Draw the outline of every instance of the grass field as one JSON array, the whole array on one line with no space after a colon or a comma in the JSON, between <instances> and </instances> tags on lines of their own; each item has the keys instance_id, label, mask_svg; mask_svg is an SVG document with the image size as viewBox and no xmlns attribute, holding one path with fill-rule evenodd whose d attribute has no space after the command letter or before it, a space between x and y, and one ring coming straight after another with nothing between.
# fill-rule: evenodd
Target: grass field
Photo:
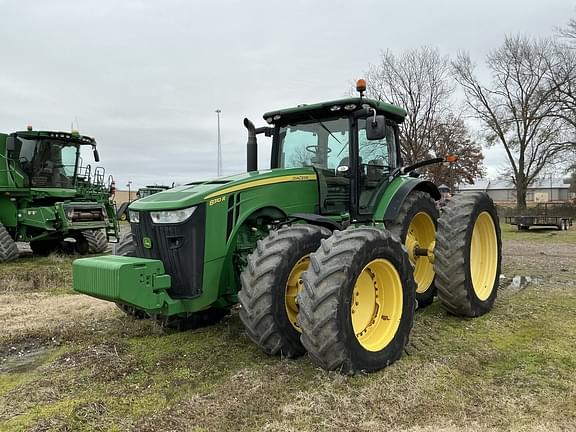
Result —
<instances>
[{"instance_id":1,"label":"grass field","mask_svg":"<svg viewBox=\"0 0 576 432\"><path fill-rule=\"evenodd\" d=\"M493 312L478 319L466 320L447 315L437 303L418 313L410 344L401 360L383 371L365 376L347 377L318 370L306 359L286 360L265 356L246 338L236 313L214 327L185 332L170 332L149 321L134 321L124 316L114 305L71 292L70 259L57 257L38 259L27 258L0 267L0 431L124 431L160 431L265 430L269 431L334 430L374 431L387 430L424 431L490 430L535 431L576 430L576 229L566 232L548 231L520 232L503 225L504 260L502 289ZM506 288L515 274L535 277L535 282L520 290Z\"/></svg>"}]
</instances>

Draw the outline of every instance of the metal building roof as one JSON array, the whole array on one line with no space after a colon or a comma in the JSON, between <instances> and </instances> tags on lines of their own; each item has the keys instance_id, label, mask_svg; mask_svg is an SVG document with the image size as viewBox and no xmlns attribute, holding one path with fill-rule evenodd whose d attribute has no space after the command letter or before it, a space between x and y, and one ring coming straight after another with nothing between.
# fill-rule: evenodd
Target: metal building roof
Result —
<instances>
[{"instance_id":1,"label":"metal building roof","mask_svg":"<svg viewBox=\"0 0 576 432\"><path fill-rule=\"evenodd\" d=\"M466 191L480 190L484 191L489 190L516 190L511 180L491 179L477 179L473 185L466 184L460 186L460 190L468 190ZM528 189L569 189L571 185L562 178L551 178L553 179L547 178L541 178L536 180L529 185Z\"/></svg>"}]
</instances>

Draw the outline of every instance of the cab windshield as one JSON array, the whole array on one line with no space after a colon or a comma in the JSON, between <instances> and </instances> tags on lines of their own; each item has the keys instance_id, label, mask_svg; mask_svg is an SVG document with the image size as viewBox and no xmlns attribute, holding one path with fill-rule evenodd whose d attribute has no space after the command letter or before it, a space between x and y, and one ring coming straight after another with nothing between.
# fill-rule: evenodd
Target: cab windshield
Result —
<instances>
[{"instance_id":1,"label":"cab windshield","mask_svg":"<svg viewBox=\"0 0 576 432\"><path fill-rule=\"evenodd\" d=\"M18 163L23 172L27 175L30 186L37 187L75 188L75 175L77 167L78 151L78 144L60 140L50 139L32 139L20 137L16 137L15 148Z\"/></svg>"},{"instance_id":2,"label":"cab windshield","mask_svg":"<svg viewBox=\"0 0 576 432\"><path fill-rule=\"evenodd\" d=\"M279 167L286 168L292 168L312 166L323 169L344 171L342 167L348 167L349 161L350 126L348 118L341 118L332 120L320 121L315 119L311 121L284 126L279 129L279 150L280 162ZM392 126L387 126L385 138L378 140L368 140L366 136L366 120L360 119L358 123L358 143L359 161L362 171L367 171L371 167L377 168L381 171L387 171L394 167L396 159L395 150L395 134Z\"/></svg>"},{"instance_id":3,"label":"cab windshield","mask_svg":"<svg viewBox=\"0 0 576 432\"><path fill-rule=\"evenodd\" d=\"M291 168L313 166L318 168L335 170L339 165L348 164L349 152L349 122L348 117L320 122L316 120L281 127L279 133L279 145L280 167Z\"/></svg>"},{"instance_id":4,"label":"cab windshield","mask_svg":"<svg viewBox=\"0 0 576 432\"><path fill-rule=\"evenodd\" d=\"M310 120L282 126L278 130L278 154L277 167L284 168L314 167L318 175L320 199L320 209L323 214L335 214L349 211L351 204L351 179L356 178L355 183L357 188L355 205L360 213L373 213L378 192L390 173L397 165L395 129L391 123L386 126L384 138L376 140L368 140L366 132L367 119L357 119L357 169L353 169L350 162L351 130L352 120L348 117L325 120L321 121L310 116Z\"/></svg>"}]
</instances>

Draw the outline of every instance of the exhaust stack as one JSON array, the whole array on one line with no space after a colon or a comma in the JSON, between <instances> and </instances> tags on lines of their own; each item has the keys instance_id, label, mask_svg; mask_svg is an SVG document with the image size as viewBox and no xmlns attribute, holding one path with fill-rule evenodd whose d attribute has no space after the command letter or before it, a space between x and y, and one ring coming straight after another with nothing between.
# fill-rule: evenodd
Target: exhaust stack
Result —
<instances>
[{"instance_id":1,"label":"exhaust stack","mask_svg":"<svg viewBox=\"0 0 576 432\"><path fill-rule=\"evenodd\" d=\"M258 155L257 146L256 129L253 123L246 117L243 122L248 132L248 137L246 146L247 156L247 172L257 171L258 165Z\"/></svg>"}]
</instances>

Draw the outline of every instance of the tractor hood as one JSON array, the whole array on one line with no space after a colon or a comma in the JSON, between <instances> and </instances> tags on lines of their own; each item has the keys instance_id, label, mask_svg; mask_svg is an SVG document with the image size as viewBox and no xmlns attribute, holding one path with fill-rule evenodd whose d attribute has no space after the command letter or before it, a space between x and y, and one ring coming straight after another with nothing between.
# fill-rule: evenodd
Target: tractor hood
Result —
<instances>
[{"instance_id":1,"label":"tractor hood","mask_svg":"<svg viewBox=\"0 0 576 432\"><path fill-rule=\"evenodd\" d=\"M129 209L141 211L172 210L186 208L215 199L230 193L264 186L272 184L291 182L316 181L317 177L314 168L296 168L255 171L232 176L218 178L202 182L197 182L167 190L136 201L129 205Z\"/></svg>"}]
</instances>

